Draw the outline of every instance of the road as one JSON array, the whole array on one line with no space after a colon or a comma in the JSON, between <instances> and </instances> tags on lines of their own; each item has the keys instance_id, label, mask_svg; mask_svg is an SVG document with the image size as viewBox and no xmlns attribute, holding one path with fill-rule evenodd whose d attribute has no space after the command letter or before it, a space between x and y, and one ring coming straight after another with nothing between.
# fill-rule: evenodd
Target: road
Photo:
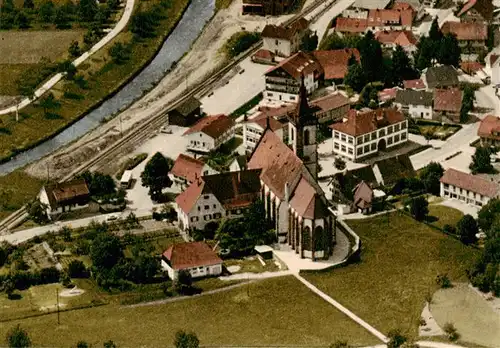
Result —
<instances>
[{"instance_id":1,"label":"road","mask_svg":"<svg viewBox=\"0 0 500 348\"><path fill-rule=\"evenodd\" d=\"M320 42L325 34L326 34L329 26L333 18L337 16L351 5L355 0L340 0L323 14L315 21L309 26L312 31L316 31ZM324 3L326 7L333 2Z\"/></svg>"},{"instance_id":2,"label":"road","mask_svg":"<svg viewBox=\"0 0 500 348\"><path fill-rule=\"evenodd\" d=\"M133 11L135 0L127 0L123 14L112 30L89 50L73 61L73 65L77 67L95 53L102 48L118 35L127 25L129 21ZM35 92L35 98L32 99L26 98L16 105L11 107L0 110L0 115L16 112L16 110L20 110L30 104L53 87L63 78L64 74L60 73L57 73L39 88Z\"/></svg>"}]
</instances>

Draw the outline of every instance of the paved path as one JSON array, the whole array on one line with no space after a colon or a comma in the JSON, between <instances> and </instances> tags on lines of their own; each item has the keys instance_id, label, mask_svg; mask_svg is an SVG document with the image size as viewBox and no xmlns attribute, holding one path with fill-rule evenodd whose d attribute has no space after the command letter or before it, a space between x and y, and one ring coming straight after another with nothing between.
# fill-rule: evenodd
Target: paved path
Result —
<instances>
[{"instance_id":1,"label":"paved path","mask_svg":"<svg viewBox=\"0 0 500 348\"><path fill-rule=\"evenodd\" d=\"M135 2L135 0L126 0L125 8L122 16L113 29L89 50L73 61L74 66L77 67L93 54L102 48L118 35L127 25L132 14ZM0 110L0 115L16 112L16 109L19 110L25 107L41 96L53 87L63 78L64 74L62 72L55 75L39 88L35 92L35 98L31 99L25 98L21 102L14 106Z\"/></svg>"},{"instance_id":2,"label":"paved path","mask_svg":"<svg viewBox=\"0 0 500 348\"><path fill-rule=\"evenodd\" d=\"M295 274L296 272L292 270L284 270L286 271L267 272L257 273L249 272L233 274L228 276L222 276L218 278L223 281L240 280L256 280L272 278L286 276Z\"/></svg>"}]
</instances>

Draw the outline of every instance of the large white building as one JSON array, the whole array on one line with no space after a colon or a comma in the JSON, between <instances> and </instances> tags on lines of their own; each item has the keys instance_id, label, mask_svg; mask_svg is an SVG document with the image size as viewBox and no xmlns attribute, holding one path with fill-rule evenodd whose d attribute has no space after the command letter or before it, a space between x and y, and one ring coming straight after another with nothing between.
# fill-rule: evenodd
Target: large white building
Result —
<instances>
[{"instance_id":1,"label":"large white building","mask_svg":"<svg viewBox=\"0 0 500 348\"><path fill-rule=\"evenodd\" d=\"M263 49L270 51L273 55L284 57L288 57L292 54L298 51L303 38L307 34L309 23L306 19L302 18L287 27L267 24L264 28L261 34L263 41Z\"/></svg>"},{"instance_id":2,"label":"large white building","mask_svg":"<svg viewBox=\"0 0 500 348\"><path fill-rule=\"evenodd\" d=\"M406 113L413 118L420 118L432 120L433 116L433 93L425 91L419 91L411 89L406 90L398 90L396 96L394 103L398 108Z\"/></svg>"},{"instance_id":3,"label":"large white building","mask_svg":"<svg viewBox=\"0 0 500 348\"><path fill-rule=\"evenodd\" d=\"M394 109L380 109L372 111L360 113L354 110L351 110L348 117L341 122L331 125L332 131L333 153L352 161L356 161L366 156L375 154L380 150L384 150L407 142L408 138L408 132L407 121L401 112Z\"/></svg>"},{"instance_id":4,"label":"large white building","mask_svg":"<svg viewBox=\"0 0 500 348\"><path fill-rule=\"evenodd\" d=\"M488 203L490 199L498 198L500 193L500 188L498 184L476 175L466 173L450 168L444 174L440 180L440 196L446 198L456 199L468 204L479 207L481 207Z\"/></svg>"},{"instance_id":5,"label":"large white building","mask_svg":"<svg viewBox=\"0 0 500 348\"><path fill-rule=\"evenodd\" d=\"M234 136L235 131L234 126L234 122L230 117L220 114L222 115L209 116L202 118L182 135L187 137L189 141L187 149L194 152L199 152L206 153L215 150Z\"/></svg>"},{"instance_id":6,"label":"large white building","mask_svg":"<svg viewBox=\"0 0 500 348\"><path fill-rule=\"evenodd\" d=\"M301 51L284 60L274 67L265 73L265 85L264 98L270 101L274 100L278 101L297 102L302 78L308 95L319 87L320 82L324 75L323 67L313 55Z\"/></svg>"}]
</instances>

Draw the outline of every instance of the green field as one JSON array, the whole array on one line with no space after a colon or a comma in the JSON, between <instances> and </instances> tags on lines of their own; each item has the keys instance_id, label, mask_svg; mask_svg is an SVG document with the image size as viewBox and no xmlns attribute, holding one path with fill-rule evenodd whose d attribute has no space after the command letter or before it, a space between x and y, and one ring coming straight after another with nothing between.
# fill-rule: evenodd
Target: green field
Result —
<instances>
[{"instance_id":1,"label":"green field","mask_svg":"<svg viewBox=\"0 0 500 348\"><path fill-rule=\"evenodd\" d=\"M433 293L437 288L435 279L438 274L447 273L451 281L466 280L465 270L473 261L478 251L461 243L426 225L418 222L403 214L397 212L386 215L362 220L349 220L349 224L362 240L361 262L328 272L303 275L310 281L377 329L387 334L391 329L400 328L410 337L416 337L421 313L427 296Z\"/></svg>"},{"instance_id":2,"label":"green field","mask_svg":"<svg viewBox=\"0 0 500 348\"><path fill-rule=\"evenodd\" d=\"M43 185L43 181L32 177L20 170L18 170L4 176L0 176L0 220L6 217L13 212L32 199L36 197Z\"/></svg>"},{"instance_id":3,"label":"green field","mask_svg":"<svg viewBox=\"0 0 500 348\"><path fill-rule=\"evenodd\" d=\"M429 205L429 209L428 220L431 224L437 227L442 229L446 225L456 226L458 222L464 215L460 210L453 208L437 204L432 204L434 205Z\"/></svg>"},{"instance_id":4,"label":"green field","mask_svg":"<svg viewBox=\"0 0 500 348\"><path fill-rule=\"evenodd\" d=\"M120 347L150 347L171 346L176 331L181 329L194 331L198 336L202 345L300 345L305 346L322 345L326 346L341 338L355 345L367 345L380 343L374 336L311 292L292 276L265 280L219 293L167 304L130 308L122 308L116 305L109 305L93 308L61 313L61 325L57 326L57 318L55 314L0 324L0 337L5 337L6 332L12 327L19 324L29 332L34 346L73 346L80 340L84 340L93 346L102 346L103 342L111 339Z\"/></svg>"}]
</instances>

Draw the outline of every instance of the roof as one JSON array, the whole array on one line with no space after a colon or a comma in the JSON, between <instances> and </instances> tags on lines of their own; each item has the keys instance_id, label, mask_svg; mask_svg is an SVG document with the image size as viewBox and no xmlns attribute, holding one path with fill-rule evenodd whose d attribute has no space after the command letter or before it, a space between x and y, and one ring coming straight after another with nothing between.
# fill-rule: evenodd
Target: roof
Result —
<instances>
[{"instance_id":1,"label":"roof","mask_svg":"<svg viewBox=\"0 0 500 348\"><path fill-rule=\"evenodd\" d=\"M461 17L473 8L486 20L491 20L493 17L494 6L492 0L469 0L461 9L456 16Z\"/></svg>"},{"instance_id":2,"label":"roof","mask_svg":"<svg viewBox=\"0 0 500 348\"><path fill-rule=\"evenodd\" d=\"M407 2L396 2L392 7L392 9L399 10L406 10L410 9L415 10L414 5L411 4Z\"/></svg>"},{"instance_id":3,"label":"roof","mask_svg":"<svg viewBox=\"0 0 500 348\"><path fill-rule=\"evenodd\" d=\"M205 117L201 119L194 125L185 132L184 135L200 132L204 133L213 138L217 138L226 132L234 126L234 121L229 117L220 113L219 115L209 116Z\"/></svg>"},{"instance_id":4,"label":"roof","mask_svg":"<svg viewBox=\"0 0 500 348\"><path fill-rule=\"evenodd\" d=\"M352 6L354 7L366 9L381 9L385 8L390 4L391 0L356 0Z\"/></svg>"},{"instance_id":5,"label":"roof","mask_svg":"<svg viewBox=\"0 0 500 348\"><path fill-rule=\"evenodd\" d=\"M405 10L387 9L370 9L368 14L367 23L369 27L383 26L387 24L398 24L408 27L412 25L413 17L413 10L409 9Z\"/></svg>"},{"instance_id":6,"label":"roof","mask_svg":"<svg viewBox=\"0 0 500 348\"><path fill-rule=\"evenodd\" d=\"M317 193L314 187L302 176L298 184L290 201L290 205L298 214L298 215L308 219L315 219L324 217L328 215L327 208L323 202L319 198Z\"/></svg>"},{"instance_id":7,"label":"roof","mask_svg":"<svg viewBox=\"0 0 500 348\"><path fill-rule=\"evenodd\" d=\"M462 101L463 93L460 89L456 88L450 89L435 89L434 94L434 110L439 111L456 112L454 113L459 113L462 105Z\"/></svg>"},{"instance_id":8,"label":"roof","mask_svg":"<svg viewBox=\"0 0 500 348\"><path fill-rule=\"evenodd\" d=\"M432 106L433 102L433 94L432 92L412 90L411 88L406 90L398 90L396 97L395 102L404 105L417 105Z\"/></svg>"},{"instance_id":9,"label":"roof","mask_svg":"<svg viewBox=\"0 0 500 348\"><path fill-rule=\"evenodd\" d=\"M384 185L391 185L403 178L411 178L416 176L415 170L409 156L407 154L403 154L380 160L374 163L373 166L377 166L379 170L383 180Z\"/></svg>"},{"instance_id":10,"label":"roof","mask_svg":"<svg viewBox=\"0 0 500 348\"><path fill-rule=\"evenodd\" d=\"M267 60L271 60L274 58L275 54L272 52L268 50L264 49L259 49L253 56L253 58L258 58Z\"/></svg>"},{"instance_id":11,"label":"roof","mask_svg":"<svg viewBox=\"0 0 500 348\"><path fill-rule=\"evenodd\" d=\"M202 171L205 164L204 162L200 160L181 153L175 161L170 173L176 176L184 179L191 183L195 181L197 177L201 177Z\"/></svg>"},{"instance_id":12,"label":"roof","mask_svg":"<svg viewBox=\"0 0 500 348\"><path fill-rule=\"evenodd\" d=\"M452 168L449 168L440 179L440 183L452 185L490 198L496 197L499 191L499 186L495 183L481 177L456 170Z\"/></svg>"},{"instance_id":13,"label":"roof","mask_svg":"<svg viewBox=\"0 0 500 348\"><path fill-rule=\"evenodd\" d=\"M390 31L383 31L379 31L375 33L375 38L382 44L388 44L399 45L403 47L416 46L417 40L412 32L408 30Z\"/></svg>"},{"instance_id":14,"label":"roof","mask_svg":"<svg viewBox=\"0 0 500 348\"><path fill-rule=\"evenodd\" d=\"M272 72L279 71L277 70L282 69L298 81L302 75L308 75L312 73L322 73L323 69L319 62L313 55L300 51L290 57L284 60L277 65L273 67L266 72L266 75Z\"/></svg>"},{"instance_id":15,"label":"roof","mask_svg":"<svg viewBox=\"0 0 500 348\"><path fill-rule=\"evenodd\" d=\"M353 18L337 17L335 25L335 30L339 32L361 33L365 32L368 27L368 19Z\"/></svg>"},{"instance_id":16,"label":"roof","mask_svg":"<svg viewBox=\"0 0 500 348\"><path fill-rule=\"evenodd\" d=\"M480 137L500 140L500 118L496 116L490 115L487 116L481 120L480 125L478 131L478 136Z\"/></svg>"},{"instance_id":17,"label":"roof","mask_svg":"<svg viewBox=\"0 0 500 348\"><path fill-rule=\"evenodd\" d=\"M194 181L188 188L176 197L176 203L185 213L189 213L193 208L201 195L208 194L213 194L220 203L226 209L232 209L242 207L246 207L252 204L254 200L259 197L261 186L259 178L261 171L258 169L233 172L228 172L212 175L204 176L199 179Z\"/></svg>"},{"instance_id":18,"label":"roof","mask_svg":"<svg viewBox=\"0 0 500 348\"><path fill-rule=\"evenodd\" d=\"M360 63L360 55L357 49L346 48L346 49L333 50L319 51L314 51L313 53L317 60L318 60L324 71L324 77L326 80L337 79L343 79L347 72L349 59L354 55L355 59Z\"/></svg>"},{"instance_id":19,"label":"roof","mask_svg":"<svg viewBox=\"0 0 500 348\"><path fill-rule=\"evenodd\" d=\"M425 85L422 79L416 79L412 80L405 80L403 81L403 85L405 89L425 89Z\"/></svg>"},{"instance_id":20,"label":"roof","mask_svg":"<svg viewBox=\"0 0 500 348\"><path fill-rule=\"evenodd\" d=\"M84 179L76 179L70 181L43 186L48 197L50 207L53 209L59 206L64 205L65 202L71 202L77 200L81 198L86 198L90 196L90 192L86 183Z\"/></svg>"},{"instance_id":21,"label":"roof","mask_svg":"<svg viewBox=\"0 0 500 348\"><path fill-rule=\"evenodd\" d=\"M124 183L128 183L131 180L133 172L131 171L133 170L125 170L123 173L121 179L120 177L120 182Z\"/></svg>"},{"instance_id":22,"label":"roof","mask_svg":"<svg viewBox=\"0 0 500 348\"><path fill-rule=\"evenodd\" d=\"M354 190L354 197L353 201L355 206L362 209L368 208L371 206L373 198L373 191L371 187L364 181L362 181L358 184L357 184Z\"/></svg>"},{"instance_id":23,"label":"roof","mask_svg":"<svg viewBox=\"0 0 500 348\"><path fill-rule=\"evenodd\" d=\"M461 62L460 63L460 68L466 73L471 75L483 69L485 67L481 63L473 61L463 61Z\"/></svg>"},{"instance_id":24,"label":"roof","mask_svg":"<svg viewBox=\"0 0 500 348\"><path fill-rule=\"evenodd\" d=\"M171 267L176 270L180 270L197 267L220 264L223 262L212 249L210 246L203 242L191 242L187 243L181 243L170 246L162 255L169 261Z\"/></svg>"},{"instance_id":25,"label":"roof","mask_svg":"<svg viewBox=\"0 0 500 348\"><path fill-rule=\"evenodd\" d=\"M201 102L197 99L191 96L185 102L178 106L175 110L179 112L181 115L186 116L190 115L193 112L197 110L201 106Z\"/></svg>"},{"instance_id":26,"label":"roof","mask_svg":"<svg viewBox=\"0 0 500 348\"><path fill-rule=\"evenodd\" d=\"M445 34L450 33L456 35L458 41L466 41L470 40L477 41L483 41L487 39L487 25L483 23L471 22L454 22L446 21L441 28L441 31Z\"/></svg>"},{"instance_id":27,"label":"roof","mask_svg":"<svg viewBox=\"0 0 500 348\"><path fill-rule=\"evenodd\" d=\"M446 65L443 65L435 67L429 67L425 74L427 86L432 89L436 87L442 87L458 85L459 81L458 78L458 74L456 70L452 66Z\"/></svg>"},{"instance_id":28,"label":"roof","mask_svg":"<svg viewBox=\"0 0 500 348\"><path fill-rule=\"evenodd\" d=\"M357 136L369 133L383 127L405 121L405 118L401 112L395 109L382 108L376 110L363 113L359 113L354 112L350 114L347 121L335 123L329 127L335 130L352 136Z\"/></svg>"},{"instance_id":29,"label":"roof","mask_svg":"<svg viewBox=\"0 0 500 348\"><path fill-rule=\"evenodd\" d=\"M490 64L490 66L493 66L495 63L496 62L500 60L498 59L500 56L500 55L495 54L491 54L489 58Z\"/></svg>"},{"instance_id":30,"label":"roof","mask_svg":"<svg viewBox=\"0 0 500 348\"><path fill-rule=\"evenodd\" d=\"M256 245L254 248L255 252L256 250L258 254L259 253L273 252L273 248L267 245Z\"/></svg>"},{"instance_id":31,"label":"roof","mask_svg":"<svg viewBox=\"0 0 500 348\"><path fill-rule=\"evenodd\" d=\"M340 93L333 93L320 98L315 100L311 101L311 106L319 108L322 112L326 112L350 104L349 99Z\"/></svg>"},{"instance_id":32,"label":"roof","mask_svg":"<svg viewBox=\"0 0 500 348\"><path fill-rule=\"evenodd\" d=\"M382 90L378 92L378 95L379 101L383 103L388 101L391 100L395 99L397 94L398 90L401 90L397 87L392 87L394 88L387 88Z\"/></svg>"},{"instance_id":33,"label":"roof","mask_svg":"<svg viewBox=\"0 0 500 348\"><path fill-rule=\"evenodd\" d=\"M309 22L305 18L301 17L299 20L294 22L290 25L286 27L282 26L272 25L269 24L265 26L261 34L262 37L266 37L280 39L290 40L296 32L305 30L309 27Z\"/></svg>"},{"instance_id":34,"label":"roof","mask_svg":"<svg viewBox=\"0 0 500 348\"><path fill-rule=\"evenodd\" d=\"M264 111L265 112L260 112L257 116L245 122L248 123L254 123L258 125L263 129L267 128L268 117L269 119L269 123L271 130L275 131L279 129L283 128L284 124L280 122L273 117L268 113ZM278 109L283 109L281 108L275 108Z\"/></svg>"}]
</instances>

